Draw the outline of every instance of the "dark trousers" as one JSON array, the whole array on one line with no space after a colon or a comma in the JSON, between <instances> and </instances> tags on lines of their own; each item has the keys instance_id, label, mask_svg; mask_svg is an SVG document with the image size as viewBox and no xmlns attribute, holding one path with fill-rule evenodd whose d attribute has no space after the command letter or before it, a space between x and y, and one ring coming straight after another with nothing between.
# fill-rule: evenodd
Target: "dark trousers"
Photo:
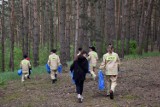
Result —
<instances>
[{"instance_id":1,"label":"dark trousers","mask_svg":"<svg viewBox=\"0 0 160 107\"><path fill-rule=\"evenodd\" d=\"M78 94L82 95L83 91L84 80L79 81L77 80L75 81L77 94Z\"/></svg>"}]
</instances>

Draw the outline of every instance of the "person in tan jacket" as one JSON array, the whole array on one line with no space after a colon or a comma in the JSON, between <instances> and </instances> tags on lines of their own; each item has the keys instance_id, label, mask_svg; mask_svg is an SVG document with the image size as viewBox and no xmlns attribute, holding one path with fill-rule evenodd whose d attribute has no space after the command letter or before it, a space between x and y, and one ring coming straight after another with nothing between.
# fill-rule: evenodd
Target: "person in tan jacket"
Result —
<instances>
[{"instance_id":1,"label":"person in tan jacket","mask_svg":"<svg viewBox=\"0 0 160 107\"><path fill-rule=\"evenodd\" d=\"M51 50L51 54L49 56L48 60L48 64L50 67L51 71L50 75L52 80L52 83L55 83L57 80L57 72L58 66L60 66L61 65L59 56L56 54L56 49L52 49L54 50Z\"/></svg>"},{"instance_id":2,"label":"person in tan jacket","mask_svg":"<svg viewBox=\"0 0 160 107\"><path fill-rule=\"evenodd\" d=\"M96 51L95 47L91 46L93 47L88 47L90 48L90 52L87 54L89 55L87 59L89 60L89 70L94 80L95 80L96 76L95 71L95 67L96 69L98 59L98 55Z\"/></svg>"},{"instance_id":3,"label":"person in tan jacket","mask_svg":"<svg viewBox=\"0 0 160 107\"><path fill-rule=\"evenodd\" d=\"M21 81L24 82L24 80L28 78L29 74L29 69L31 69L31 65L29 60L25 59L27 58L27 55L22 56L25 58L20 62L20 67L22 70L22 74Z\"/></svg>"},{"instance_id":4,"label":"person in tan jacket","mask_svg":"<svg viewBox=\"0 0 160 107\"><path fill-rule=\"evenodd\" d=\"M107 69L104 71L106 71L105 73L107 80L107 96L110 96L110 99L113 99L114 98L114 94L113 93L115 92L115 88L117 84L116 80L117 82L118 71L118 67L120 63L120 61L119 57L117 53L113 52L113 46L110 44L108 47L108 53L104 54L103 56L103 60L101 64L99 69L103 69L103 68Z\"/></svg>"}]
</instances>

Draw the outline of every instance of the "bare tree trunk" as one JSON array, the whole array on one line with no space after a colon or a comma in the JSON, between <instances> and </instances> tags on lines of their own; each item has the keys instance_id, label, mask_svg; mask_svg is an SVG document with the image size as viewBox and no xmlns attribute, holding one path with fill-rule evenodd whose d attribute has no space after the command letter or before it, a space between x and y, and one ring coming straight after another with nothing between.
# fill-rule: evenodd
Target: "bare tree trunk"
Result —
<instances>
[{"instance_id":1,"label":"bare tree trunk","mask_svg":"<svg viewBox=\"0 0 160 107\"><path fill-rule=\"evenodd\" d=\"M130 41L130 15L131 11L130 0L126 0L125 3L125 8L124 6L125 10L123 11L126 11L126 15L125 16L126 20L125 21L126 25L125 29L126 35L126 54L129 54L129 50L130 46L129 48L130 43L129 45Z\"/></svg>"},{"instance_id":2,"label":"bare tree trunk","mask_svg":"<svg viewBox=\"0 0 160 107\"><path fill-rule=\"evenodd\" d=\"M111 43L113 44L113 40L117 37L115 37L115 1L113 0L106 0L106 14L105 12L106 17L105 20L106 24L105 22L106 30L106 34L105 32L107 39L106 37L107 41L106 39L107 44L110 43Z\"/></svg>"},{"instance_id":3,"label":"bare tree trunk","mask_svg":"<svg viewBox=\"0 0 160 107\"><path fill-rule=\"evenodd\" d=\"M62 64L65 65L66 65L66 54L65 47L66 43L65 38L65 17L66 19L65 12L65 8L66 10L65 4L66 2L62 0L60 0L60 27L59 31L60 35L60 57L62 61Z\"/></svg>"},{"instance_id":4,"label":"bare tree trunk","mask_svg":"<svg viewBox=\"0 0 160 107\"><path fill-rule=\"evenodd\" d=\"M65 35L65 39L66 43L65 48L66 46L65 50L66 48L66 61L69 61L70 59L70 0L66 0L66 22L65 33L66 31Z\"/></svg>"},{"instance_id":5,"label":"bare tree trunk","mask_svg":"<svg viewBox=\"0 0 160 107\"><path fill-rule=\"evenodd\" d=\"M5 46L4 44L5 30L5 25L4 20L5 22L4 17L4 0L2 0L2 9L1 20L1 24L2 28L1 26L2 31L2 35L1 42L2 48L1 53L2 51L2 58L1 56L2 60L1 58L2 64L2 70L4 73L5 69L5 48L4 50Z\"/></svg>"},{"instance_id":6,"label":"bare tree trunk","mask_svg":"<svg viewBox=\"0 0 160 107\"><path fill-rule=\"evenodd\" d=\"M10 53L10 65L11 71L14 71L14 0L11 0L11 8L10 21L10 30L11 30L10 34L11 32L10 37L11 39L10 50L11 48Z\"/></svg>"},{"instance_id":7,"label":"bare tree trunk","mask_svg":"<svg viewBox=\"0 0 160 107\"><path fill-rule=\"evenodd\" d=\"M122 44L121 49L121 57L124 58L124 45L126 33L125 31L126 25L126 20L125 22L126 18L126 10L127 0L123 0L122 5L122 24L121 37L121 46Z\"/></svg>"},{"instance_id":8,"label":"bare tree trunk","mask_svg":"<svg viewBox=\"0 0 160 107\"><path fill-rule=\"evenodd\" d=\"M34 10L34 26L33 31L34 29L34 35L33 40L34 38L33 47L33 57L34 61L33 64L35 67L39 65L39 30L38 15L38 11L37 7L38 9L37 0L34 0L33 2L34 8L33 6Z\"/></svg>"},{"instance_id":9,"label":"bare tree trunk","mask_svg":"<svg viewBox=\"0 0 160 107\"><path fill-rule=\"evenodd\" d=\"M77 51L78 40L79 32L79 0L76 0L76 28L75 41L75 45L74 54L76 57Z\"/></svg>"},{"instance_id":10,"label":"bare tree trunk","mask_svg":"<svg viewBox=\"0 0 160 107\"><path fill-rule=\"evenodd\" d=\"M53 23L53 19L54 15L53 17L53 13L52 9L53 11L52 4L53 4L55 3L51 1L49 2L50 6L50 48L52 49L54 46L54 33L53 30L54 30L53 26L54 28Z\"/></svg>"},{"instance_id":11,"label":"bare tree trunk","mask_svg":"<svg viewBox=\"0 0 160 107\"><path fill-rule=\"evenodd\" d=\"M23 12L23 20L22 18L23 22L23 35L21 36L24 36L24 54L27 54L28 56L28 0L22 0Z\"/></svg>"},{"instance_id":12,"label":"bare tree trunk","mask_svg":"<svg viewBox=\"0 0 160 107\"><path fill-rule=\"evenodd\" d=\"M143 3L143 7L142 11L143 11L141 18L141 22L139 32L139 39L138 52L139 55L142 55L143 49L143 44L144 36L145 28L147 21L148 16L151 15L152 10L153 6L154 0L150 0L146 11L145 13L144 6L144 0Z\"/></svg>"},{"instance_id":13,"label":"bare tree trunk","mask_svg":"<svg viewBox=\"0 0 160 107\"><path fill-rule=\"evenodd\" d=\"M96 33L95 32L96 42L96 48L99 56L102 56L102 48L100 48L103 44L102 40L103 42L103 38L101 34L101 30L100 26L101 20L101 16L100 9L101 11L100 5L100 1L97 1L96 4L96 10L95 14L96 12L95 19Z\"/></svg>"}]
</instances>

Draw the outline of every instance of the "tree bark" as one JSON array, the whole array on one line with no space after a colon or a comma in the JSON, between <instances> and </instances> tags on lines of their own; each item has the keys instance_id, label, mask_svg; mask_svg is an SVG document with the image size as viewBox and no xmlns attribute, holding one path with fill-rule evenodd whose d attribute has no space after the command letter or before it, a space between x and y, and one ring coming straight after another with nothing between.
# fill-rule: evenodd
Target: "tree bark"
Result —
<instances>
[{"instance_id":1,"label":"tree bark","mask_svg":"<svg viewBox=\"0 0 160 107\"><path fill-rule=\"evenodd\" d=\"M66 63L66 57L65 44L66 46L65 37L65 17L66 19L65 13L66 15L65 8L66 8L65 5L66 7L65 3L67 3L63 0L60 0L60 27L59 31L60 35L60 57L62 61L62 63L65 67Z\"/></svg>"},{"instance_id":2,"label":"tree bark","mask_svg":"<svg viewBox=\"0 0 160 107\"><path fill-rule=\"evenodd\" d=\"M143 3L143 10L142 8L143 13L142 13L140 26L139 31L139 39L138 50L138 54L141 55L142 55L143 51L143 46L144 34L145 30L146 26L145 28L146 25L148 16L151 15L152 10L153 6L154 0L150 0L146 11L145 13L144 7L145 9L144 4L144 0Z\"/></svg>"},{"instance_id":3,"label":"tree bark","mask_svg":"<svg viewBox=\"0 0 160 107\"><path fill-rule=\"evenodd\" d=\"M34 37L33 38L34 40L33 45L34 43L33 48L33 57L34 61L33 64L35 67L39 65L39 32L40 28L39 30L38 16L38 7L37 0L34 0L33 2L34 8L33 6L34 10L34 24L33 22L34 26L34 29L33 27L34 33Z\"/></svg>"},{"instance_id":4,"label":"tree bark","mask_svg":"<svg viewBox=\"0 0 160 107\"><path fill-rule=\"evenodd\" d=\"M115 35L115 1L113 0L106 0L106 11L105 16L106 14L105 18L106 16L105 21L106 31L105 29L106 33L105 32L106 35L106 40L107 38L106 42L108 46L109 43L113 44L113 40L116 38Z\"/></svg>"},{"instance_id":5,"label":"tree bark","mask_svg":"<svg viewBox=\"0 0 160 107\"><path fill-rule=\"evenodd\" d=\"M1 53L2 51L2 58L1 56L2 60L1 58L2 64L2 70L4 73L5 69L5 43L4 45L5 39L4 41L5 33L5 25L4 20L5 22L4 17L4 0L2 0L2 8L1 21L1 29L2 33L1 42L2 48Z\"/></svg>"},{"instance_id":6,"label":"tree bark","mask_svg":"<svg viewBox=\"0 0 160 107\"><path fill-rule=\"evenodd\" d=\"M10 49L10 65L11 71L14 71L14 0L11 0L11 8L10 21L10 31L11 29L10 34L11 32L10 36L11 40Z\"/></svg>"}]
</instances>

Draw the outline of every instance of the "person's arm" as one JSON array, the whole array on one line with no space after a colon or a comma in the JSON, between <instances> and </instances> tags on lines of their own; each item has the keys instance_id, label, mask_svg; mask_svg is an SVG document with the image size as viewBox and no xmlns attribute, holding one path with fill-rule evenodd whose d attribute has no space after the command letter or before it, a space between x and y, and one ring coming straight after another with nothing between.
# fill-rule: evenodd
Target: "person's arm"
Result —
<instances>
[{"instance_id":1,"label":"person's arm","mask_svg":"<svg viewBox=\"0 0 160 107\"><path fill-rule=\"evenodd\" d=\"M120 59L117 53L117 62L119 66L120 64Z\"/></svg>"},{"instance_id":2,"label":"person's arm","mask_svg":"<svg viewBox=\"0 0 160 107\"><path fill-rule=\"evenodd\" d=\"M84 63L84 69L85 73L88 73L89 71L88 67L89 68L88 60L86 59Z\"/></svg>"},{"instance_id":3,"label":"person's arm","mask_svg":"<svg viewBox=\"0 0 160 107\"><path fill-rule=\"evenodd\" d=\"M70 71L73 72L75 63L74 61L73 63L70 67Z\"/></svg>"},{"instance_id":4,"label":"person's arm","mask_svg":"<svg viewBox=\"0 0 160 107\"><path fill-rule=\"evenodd\" d=\"M88 60L92 59L91 58L90 54L89 52L87 59Z\"/></svg>"},{"instance_id":5,"label":"person's arm","mask_svg":"<svg viewBox=\"0 0 160 107\"><path fill-rule=\"evenodd\" d=\"M98 54L96 52L96 59L98 62L99 57L98 59Z\"/></svg>"},{"instance_id":6,"label":"person's arm","mask_svg":"<svg viewBox=\"0 0 160 107\"><path fill-rule=\"evenodd\" d=\"M117 53L117 61L118 67L118 71L120 71L120 59Z\"/></svg>"},{"instance_id":7,"label":"person's arm","mask_svg":"<svg viewBox=\"0 0 160 107\"><path fill-rule=\"evenodd\" d=\"M22 60L20 63L20 67L22 70Z\"/></svg>"},{"instance_id":8,"label":"person's arm","mask_svg":"<svg viewBox=\"0 0 160 107\"><path fill-rule=\"evenodd\" d=\"M30 60L28 64L28 65L31 70L31 65Z\"/></svg>"},{"instance_id":9,"label":"person's arm","mask_svg":"<svg viewBox=\"0 0 160 107\"><path fill-rule=\"evenodd\" d=\"M61 65L59 55L57 61L58 59L58 65Z\"/></svg>"},{"instance_id":10,"label":"person's arm","mask_svg":"<svg viewBox=\"0 0 160 107\"><path fill-rule=\"evenodd\" d=\"M48 61L47 63L50 67L50 58L48 58Z\"/></svg>"},{"instance_id":11,"label":"person's arm","mask_svg":"<svg viewBox=\"0 0 160 107\"><path fill-rule=\"evenodd\" d=\"M106 63L105 54L103 57L103 60L99 68L99 69L103 69L105 67Z\"/></svg>"}]
</instances>

